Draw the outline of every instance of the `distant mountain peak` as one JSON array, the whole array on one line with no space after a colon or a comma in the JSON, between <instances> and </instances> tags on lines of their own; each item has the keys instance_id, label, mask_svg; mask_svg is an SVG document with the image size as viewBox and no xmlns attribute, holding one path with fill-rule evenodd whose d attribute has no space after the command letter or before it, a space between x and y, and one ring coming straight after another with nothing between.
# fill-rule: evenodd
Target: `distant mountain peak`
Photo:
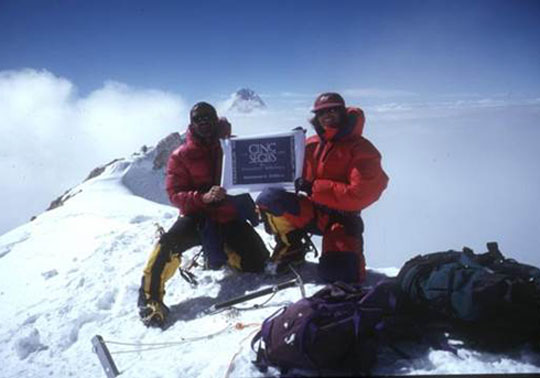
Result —
<instances>
[{"instance_id":1,"label":"distant mountain peak","mask_svg":"<svg viewBox=\"0 0 540 378\"><path fill-rule=\"evenodd\" d=\"M257 110L262 110L266 108L266 105L259 95L253 90L249 88L241 88L232 94L226 103L225 110L230 111L242 113L250 113Z\"/></svg>"}]
</instances>

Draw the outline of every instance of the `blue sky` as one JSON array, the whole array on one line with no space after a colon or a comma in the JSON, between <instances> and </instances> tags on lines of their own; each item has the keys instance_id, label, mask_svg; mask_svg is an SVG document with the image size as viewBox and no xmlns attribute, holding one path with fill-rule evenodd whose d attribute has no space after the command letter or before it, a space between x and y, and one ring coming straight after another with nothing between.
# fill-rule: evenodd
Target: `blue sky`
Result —
<instances>
[{"instance_id":1,"label":"blue sky","mask_svg":"<svg viewBox=\"0 0 540 378\"><path fill-rule=\"evenodd\" d=\"M237 135L288 130L298 125L308 128L309 109L317 93L329 90L342 92L348 104L361 106L368 117L364 134L383 153L383 166L390 176L390 185L379 202L365 212L368 263L377 266L399 265L413 253L469 246L481 250L487 240L496 240L516 258L540 265L537 249L540 244L540 170L540 0L372 1L227 1L201 2L162 1L0 0L0 129L5 142L0 146L0 198L4 198L0 220L0 235L41 212L64 191L80 183L93 168L139 150L142 145L152 145L171 132L185 130L189 108L200 99L222 105L236 89L247 86L258 92L269 107L265 112L249 115L227 114Z\"/></svg>"},{"instance_id":2,"label":"blue sky","mask_svg":"<svg viewBox=\"0 0 540 378\"><path fill-rule=\"evenodd\" d=\"M155 88L182 93L189 102L231 92L242 86L250 86L260 93L274 94L290 91L313 94L326 89L373 88L411 92L425 98L441 95L489 95L507 93L516 96L537 96L540 88L540 2L527 0L443 1L265 1L168 2L130 1L22 1L0 0L0 70L11 70L26 67L47 70L73 81L82 95L100 87L105 80L113 80L144 88Z\"/></svg>"}]
</instances>

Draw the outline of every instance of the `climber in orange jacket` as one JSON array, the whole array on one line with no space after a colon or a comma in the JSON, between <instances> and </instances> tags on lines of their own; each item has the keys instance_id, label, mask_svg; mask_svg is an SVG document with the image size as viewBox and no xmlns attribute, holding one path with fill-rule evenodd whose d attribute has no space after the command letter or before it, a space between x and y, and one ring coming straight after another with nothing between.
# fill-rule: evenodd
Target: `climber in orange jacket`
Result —
<instances>
[{"instance_id":1,"label":"climber in orange jacket","mask_svg":"<svg viewBox=\"0 0 540 378\"><path fill-rule=\"evenodd\" d=\"M363 233L364 227L360 212L379 199L388 182L388 178L381 166L381 154L362 134L365 121L364 113L360 108L346 107L344 99L338 93L323 93L317 97L312 110L315 114L311 122L317 134L306 140L305 157L302 177L295 182L296 193L291 193L279 188L267 188L259 196L256 201L265 223L265 230L275 235L277 244L271 257L275 269L279 271L291 263L302 262L307 249L306 232L322 235L322 255L319 261L318 270L320 277L329 282L335 281L360 282L365 279L365 263L363 245Z\"/></svg>"}]
</instances>

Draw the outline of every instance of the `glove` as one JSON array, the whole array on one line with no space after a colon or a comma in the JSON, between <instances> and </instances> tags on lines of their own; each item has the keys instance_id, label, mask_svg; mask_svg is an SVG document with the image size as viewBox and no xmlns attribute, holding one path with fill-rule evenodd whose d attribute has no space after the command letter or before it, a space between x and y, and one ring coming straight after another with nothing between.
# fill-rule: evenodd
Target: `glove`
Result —
<instances>
[{"instance_id":1,"label":"glove","mask_svg":"<svg viewBox=\"0 0 540 378\"><path fill-rule=\"evenodd\" d=\"M219 129L218 134L218 138L222 139L231 137L231 123L225 117L221 117L218 121L218 125Z\"/></svg>"},{"instance_id":2,"label":"glove","mask_svg":"<svg viewBox=\"0 0 540 378\"><path fill-rule=\"evenodd\" d=\"M256 205L249 193L245 193L239 195L231 196L227 196L228 199L233 202L239 214L240 219L249 221L253 227L257 227L260 222L259 214L256 209Z\"/></svg>"},{"instance_id":3,"label":"glove","mask_svg":"<svg viewBox=\"0 0 540 378\"><path fill-rule=\"evenodd\" d=\"M294 181L295 191L296 194L301 191L305 193L309 196L313 195L312 194L312 189L313 183L301 177L299 177Z\"/></svg>"},{"instance_id":4,"label":"glove","mask_svg":"<svg viewBox=\"0 0 540 378\"><path fill-rule=\"evenodd\" d=\"M168 314L170 310L162 303L154 300L150 300L144 305L139 308L139 314L143 323L148 327L158 327L163 328Z\"/></svg>"},{"instance_id":5,"label":"glove","mask_svg":"<svg viewBox=\"0 0 540 378\"><path fill-rule=\"evenodd\" d=\"M204 193L202 196L202 201L206 204L217 204L224 200L226 195L226 190L223 188L219 186L215 185L210 188L208 192Z\"/></svg>"}]
</instances>

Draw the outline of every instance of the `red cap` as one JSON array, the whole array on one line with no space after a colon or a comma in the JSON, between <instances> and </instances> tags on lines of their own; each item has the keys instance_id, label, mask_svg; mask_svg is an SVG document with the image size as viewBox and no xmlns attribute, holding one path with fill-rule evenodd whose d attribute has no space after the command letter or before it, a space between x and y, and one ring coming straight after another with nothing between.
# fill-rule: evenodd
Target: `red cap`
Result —
<instances>
[{"instance_id":1,"label":"red cap","mask_svg":"<svg viewBox=\"0 0 540 378\"><path fill-rule=\"evenodd\" d=\"M315 101L314 105L311 111L316 112L322 109L336 107L345 107L345 102L341 95L337 93L330 92L324 93L319 95Z\"/></svg>"}]
</instances>

